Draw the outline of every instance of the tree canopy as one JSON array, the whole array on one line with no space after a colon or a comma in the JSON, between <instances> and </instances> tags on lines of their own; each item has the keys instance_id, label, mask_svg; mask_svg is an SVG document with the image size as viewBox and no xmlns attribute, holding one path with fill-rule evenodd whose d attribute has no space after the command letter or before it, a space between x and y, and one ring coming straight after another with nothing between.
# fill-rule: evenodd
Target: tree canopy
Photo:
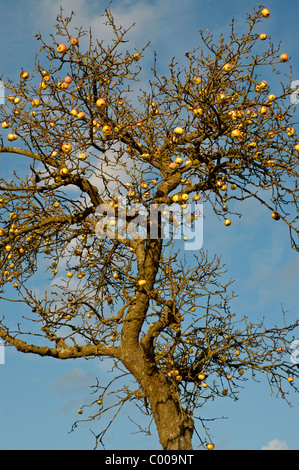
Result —
<instances>
[{"instance_id":1,"label":"tree canopy","mask_svg":"<svg viewBox=\"0 0 299 470\"><path fill-rule=\"evenodd\" d=\"M2 299L20 302L23 318L12 328L10 319L2 318L0 325L0 338L21 352L62 359L77 358L113 358L114 376L105 386L99 381L94 387L95 399L87 420L98 419L115 409L110 425L124 404L133 400L150 420L154 419L163 449L191 449L194 432L202 445L212 448L207 427L201 417L201 406L217 396L237 398L240 385L251 376L265 375L272 390L287 400L287 390L298 376L298 369L282 353L288 350L296 324L268 327L237 315L229 306L232 299L231 281L221 281L226 269L218 256L210 258L201 246L191 254L187 232L199 237L204 206L210 205L221 222L229 227L234 220L234 202L255 199L274 220L289 226L291 248L298 251L298 165L299 145L293 120L294 106L290 100L292 75L287 56L264 35L256 35L254 27L269 16L269 10L261 6L247 16L248 31L239 36L232 20L230 36L216 39L208 32L200 32L201 45L186 54L186 63L183 68L173 58L167 76L161 76L154 60L151 83L137 95L137 89L145 48L124 50L128 30L116 25L109 6L105 12L108 27L113 28L114 38L109 46L82 29L72 30L72 16L66 17L60 12L50 45L37 33L40 48L33 74L21 69L19 83L6 82L7 100L0 110L3 132L0 151L2 157L13 154L26 161L27 172L16 170L11 180L0 178L0 286ZM280 93L275 95L261 74L266 68L276 75L285 74ZM105 396L115 390L115 404L105 407ZM96 442L103 444L107 426L96 434ZM44 292L36 288L37 281L50 281ZM183 228L181 241L176 238L176 227ZM128 376L135 378L135 387L129 386ZM196 420L201 422L201 432L196 431Z\"/></svg>"}]
</instances>

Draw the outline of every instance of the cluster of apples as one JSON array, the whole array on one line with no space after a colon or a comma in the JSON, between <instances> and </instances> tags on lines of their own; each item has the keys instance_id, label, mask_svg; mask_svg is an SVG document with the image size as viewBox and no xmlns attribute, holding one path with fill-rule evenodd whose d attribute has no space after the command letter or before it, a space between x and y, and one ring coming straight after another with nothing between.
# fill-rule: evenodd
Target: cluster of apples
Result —
<instances>
[{"instance_id":1,"label":"cluster of apples","mask_svg":"<svg viewBox=\"0 0 299 470\"><path fill-rule=\"evenodd\" d=\"M143 198L148 199L151 195L150 190L149 192L150 186L150 185L155 186L157 183L157 179L153 179L149 182L147 182L143 180L140 180L139 185L140 185L140 189L144 190L143 194L142 195ZM140 200L138 197L138 193L136 190L136 184L133 184L128 182L124 184L124 185L128 192L127 193L128 198L132 198L136 199L136 202L140 202ZM121 200L121 195L120 198Z\"/></svg>"},{"instance_id":2,"label":"cluster of apples","mask_svg":"<svg viewBox=\"0 0 299 470\"><path fill-rule=\"evenodd\" d=\"M26 244L23 244L16 248L13 242L8 242L5 246L4 250L7 256L7 260L11 262L5 270L3 274L6 281L11 282L15 279L18 279L20 274L16 269L16 263L13 258L15 257L19 258L21 256L25 255L26 251ZM20 232L22 227L17 227L16 223L12 223L8 229L4 228L5 227L0 228L0 237L6 237L7 235L14 236L15 240L18 240L20 237ZM17 214L12 211L9 215L10 221L17 221ZM26 236L26 241L29 245L35 238L31 235ZM12 285L15 288L19 287L19 283L15 281Z\"/></svg>"},{"instance_id":3,"label":"cluster of apples","mask_svg":"<svg viewBox=\"0 0 299 470\"><path fill-rule=\"evenodd\" d=\"M180 374L178 369L172 369L167 373L168 377L173 378L178 382L180 382L182 380L182 376Z\"/></svg>"},{"instance_id":4,"label":"cluster of apples","mask_svg":"<svg viewBox=\"0 0 299 470\"><path fill-rule=\"evenodd\" d=\"M64 54L66 53L68 49L66 45L62 43L60 43L57 47L57 52L60 54ZM73 47L74 46L78 45L79 41L78 38L72 38L70 39L70 43Z\"/></svg>"},{"instance_id":5,"label":"cluster of apples","mask_svg":"<svg viewBox=\"0 0 299 470\"><path fill-rule=\"evenodd\" d=\"M230 117L235 120L239 117L243 117L245 113L241 110L236 110L229 113ZM240 128L236 128L231 132L231 137L235 139L242 137L242 132ZM255 91L258 92L268 87L268 83L264 80L257 85L256 84ZM229 63L225 63L222 68L224 72L229 72L233 69L233 65ZM267 106L261 106L259 110L259 114L266 115L268 111ZM261 13L263 17L268 18L270 15L270 11L266 8L264 8ZM287 54L285 53L280 55L280 62L287 62L289 58ZM258 113L248 109L247 114L250 114L250 119L258 116ZM268 96L268 100L267 105L270 105L272 101L276 98L275 95L272 94ZM268 37L264 32L260 36L261 39L264 40ZM227 98L223 95L222 97L220 96L221 99Z\"/></svg>"}]
</instances>

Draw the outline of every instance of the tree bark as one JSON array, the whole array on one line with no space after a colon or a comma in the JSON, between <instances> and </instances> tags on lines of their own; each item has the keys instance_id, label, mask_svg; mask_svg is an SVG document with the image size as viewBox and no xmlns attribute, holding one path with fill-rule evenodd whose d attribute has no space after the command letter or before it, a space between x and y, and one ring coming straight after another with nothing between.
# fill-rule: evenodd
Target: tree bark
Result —
<instances>
[{"instance_id":1,"label":"tree bark","mask_svg":"<svg viewBox=\"0 0 299 470\"><path fill-rule=\"evenodd\" d=\"M137 245L136 250L138 265L138 276L147 280L146 288L136 293L134 302L130 307L123 326L119 358L125 367L130 371L142 388L150 405L159 436L160 443L164 450L192 450L192 437L194 426L192 418L184 412L180 404L179 395L175 385L165 376L163 372L158 370L156 363L152 337L145 341L145 337L139 343L141 330L149 305L149 294L152 290L159 265L162 243L162 239L150 240L146 248L141 244Z\"/></svg>"},{"instance_id":2,"label":"tree bark","mask_svg":"<svg viewBox=\"0 0 299 470\"><path fill-rule=\"evenodd\" d=\"M144 379L141 383L148 382L143 387L147 395L151 408L159 436L160 443L164 450L192 450L192 438L194 426L193 420L182 409L178 397L175 396L165 377L160 372Z\"/></svg>"},{"instance_id":3,"label":"tree bark","mask_svg":"<svg viewBox=\"0 0 299 470\"><path fill-rule=\"evenodd\" d=\"M141 386L149 402L158 433L161 445L164 450L192 450L192 438L194 427L193 419L185 413L180 404L179 397L175 390L174 385L152 364L146 358L140 346L139 350L126 354L126 358L122 356L122 361L126 368L130 371Z\"/></svg>"}]
</instances>

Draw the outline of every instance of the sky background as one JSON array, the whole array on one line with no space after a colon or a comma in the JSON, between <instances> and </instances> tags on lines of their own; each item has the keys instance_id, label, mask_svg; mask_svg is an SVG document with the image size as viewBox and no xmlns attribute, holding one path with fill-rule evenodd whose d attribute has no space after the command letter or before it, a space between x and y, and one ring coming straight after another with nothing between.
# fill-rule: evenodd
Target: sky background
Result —
<instances>
[{"instance_id":1,"label":"sky background","mask_svg":"<svg viewBox=\"0 0 299 470\"><path fill-rule=\"evenodd\" d=\"M5 365L0 365L0 450L25 449L91 449L95 443L89 429L100 425L83 424L73 432L69 433L72 423L78 418L77 409L83 404L91 400L90 388L106 369L96 360L57 361L19 353L11 348L5 352ZM299 294L298 285L299 273L298 254L291 250L287 230L282 224L274 222L264 208L254 202L244 202L241 207L243 218L233 218L231 227L226 228L207 211L204 228L204 248L210 255L219 254L229 270L228 276L235 280L234 291L240 296L232 304L241 317L247 315L254 320L265 317L267 324L281 324L283 307L290 323L299 319ZM190 0L115 0L112 4L112 12L117 22L127 27L135 21L136 27L130 32L131 48L142 46L151 41L145 57L143 75L147 77L153 62L153 52L157 51L159 68L163 70L174 56L181 62L185 53L200 44L198 30L208 29L217 36L221 33L227 36L231 19L235 18L237 31L244 32L246 27L245 16L258 4L254 1ZM211 423L210 430L217 449L228 450L251 449L270 449L299 450L298 397L290 390L293 407L273 396L262 379L259 383L248 381L240 392L238 403L227 398L216 400L205 407L202 416L211 418L228 417ZM0 74L13 80L18 79L21 68L30 72L34 67L35 54L40 45L33 36L38 31L47 39L56 21L56 17L61 5L68 15L72 9L76 14L74 26L91 27L95 38L109 40L109 33L103 28L101 15L106 5L103 0L32 0L7 2L0 0L1 12L0 45ZM298 27L299 11L298 1L269 0L265 6L270 9L272 15L255 29L257 33L266 32L276 45L281 40L281 50L291 57L294 80L299 79L299 31ZM136 416L134 405L129 405L107 435L106 449L160 449L155 431L150 438L138 433L127 416ZM9 156L1 156L1 169L10 168L14 160L9 160ZM18 315L14 310L6 312L0 304L0 314ZM267 79L271 85L271 74Z\"/></svg>"}]
</instances>

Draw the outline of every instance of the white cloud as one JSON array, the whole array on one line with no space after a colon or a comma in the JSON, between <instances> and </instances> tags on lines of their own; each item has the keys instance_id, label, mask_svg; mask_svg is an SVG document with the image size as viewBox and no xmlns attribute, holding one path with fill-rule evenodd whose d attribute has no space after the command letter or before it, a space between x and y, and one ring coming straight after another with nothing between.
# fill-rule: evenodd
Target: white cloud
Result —
<instances>
[{"instance_id":1,"label":"white cloud","mask_svg":"<svg viewBox=\"0 0 299 470\"><path fill-rule=\"evenodd\" d=\"M33 2L33 7L31 11L31 17L39 30L44 31L49 30L49 25L55 24L57 16L60 12L62 6L64 16L68 16L73 11L75 14L72 21L71 30L82 26L87 31L91 28L94 37L100 40L109 40L112 36L112 31L102 25L107 21L102 16L106 7L108 2L103 2L97 7L92 3L90 4L84 0L42 0ZM149 3L145 1L131 2L124 1L117 6L112 5L111 10L117 25L121 25L125 28L130 27L133 23L137 23L132 32L131 37L139 38L147 36L146 43L152 33L154 24L158 28L157 15L157 10Z\"/></svg>"},{"instance_id":2,"label":"white cloud","mask_svg":"<svg viewBox=\"0 0 299 470\"><path fill-rule=\"evenodd\" d=\"M262 447L261 450L289 450L288 446L287 446L286 442L278 440L277 438L273 439L274 440L269 441L267 445Z\"/></svg>"},{"instance_id":3,"label":"white cloud","mask_svg":"<svg viewBox=\"0 0 299 470\"><path fill-rule=\"evenodd\" d=\"M93 379L94 381L94 373L90 372L86 373L83 369L79 368L73 368L65 373L57 379L53 381L52 386L52 391L56 394L63 394L66 390L70 389L74 390L74 389L78 390L86 389L90 384Z\"/></svg>"}]
</instances>

